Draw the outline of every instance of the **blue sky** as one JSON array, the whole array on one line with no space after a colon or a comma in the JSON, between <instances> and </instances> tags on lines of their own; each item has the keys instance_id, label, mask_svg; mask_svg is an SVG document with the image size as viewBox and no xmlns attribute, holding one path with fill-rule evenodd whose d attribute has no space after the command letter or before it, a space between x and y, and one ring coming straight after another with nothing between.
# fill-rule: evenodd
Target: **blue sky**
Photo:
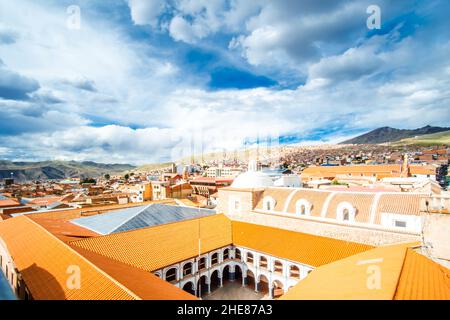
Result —
<instances>
[{"instance_id":1,"label":"blue sky","mask_svg":"<svg viewBox=\"0 0 450 320\"><path fill-rule=\"evenodd\" d=\"M177 0L50 1L0 0L0 158L14 160L66 159L112 162L144 163L177 159L189 153L193 144L207 150L237 149L247 141L263 140L268 136L305 144L334 143L381 126L416 128L427 124L445 126L450 125L450 18L450 2L443 0L419 1L376 1L326 0L322 1ZM369 30L366 25L368 6L374 4L381 8L381 30ZM80 28L68 28L71 15L67 8L74 5L80 9Z\"/></svg>"}]
</instances>

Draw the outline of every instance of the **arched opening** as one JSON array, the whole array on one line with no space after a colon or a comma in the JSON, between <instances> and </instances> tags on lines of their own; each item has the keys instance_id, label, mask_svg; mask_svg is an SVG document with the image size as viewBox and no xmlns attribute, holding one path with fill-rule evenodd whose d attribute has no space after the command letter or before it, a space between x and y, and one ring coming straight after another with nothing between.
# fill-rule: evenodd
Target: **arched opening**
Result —
<instances>
[{"instance_id":1,"label":"arched opening","mask_svg":"<svg viewBox=\"0 0 450 320\"><path fill-rule=\"evenodd\" d=\"M266 294L269 292L269 282L266 276L262 275L259 277L259 281L257 287L257 288L259 292L265 295Z\"/></svg>"},{"instance_id":2,"label":"arched opening","mask_svg":"<svg viewBox=\"0 0 450 320\"><path fill-rule=\"evenodd\" d=\"M259 267L262 269L267 269L268 267L268 262L266 257L262 256L260 256L259 263Z\"/></svg>"},{"instance_id":3,"label":"arched opening","mask_svg":"<svg viewBox=\"0 0 450 320\"><path fill-rule=\"evenodd\" d=\"M235 259L241 260L241 252L237 247L235 250Z\"/></svg>"},{"instance_id":4,"label":"arched opening","mask_svg":"<svg viewBox=\"0 0 450 320\"><path fill-rule=\"evenodd\" d=\"M246 286L252 289L255 289L255 277L253 272L249 270L248 269L246 276L246 280L245 282Z\"/></svg>"},{"instance_id":5,"label":"arched opening","mask_svg":"<svg viewBox=\"0 0 450 320\"><path fill-rule=\"evenodd\" d=\"M295 266L296 265L292 265L290 266L289 275L291 278L300 279L300 272L299 267Z\"/></svg>"},{"instance_id":6,"label":"arched opening","mask_svg":"<svg viewBox=\"0 0 450 320\"><path fill-rule=\"evenodd\" d=\"M210 283L211 292L212 292L216 289L220 287L220 283L219 272L220 271L216 270L211 274Z\"/></svg>"},{"instance_id":7,"label":"arched opening","mask_svg":"<svg viewBox=\"0 0 450 320\"><path fill-rule=\"evenodd\" d=\"M198 279L197 288L197 296L200 297L204 296L204 295L208 294L208 287L206 281L206 276L201 276L199 280Z\"/></svg>"},{"instance_id":8,"label":"arched opening","mask_svg":"<svg viewBox=\"0 0 450 320\"><path fill-rule=\"evenodd\" d=\"M283 265L280 261L276 260L274 262L274 266L273 271L276 273L282 274L283 272Z\"/></svg>"},{"instance_id":9,"label":"arched opening","mask_svg":"<svg viewBox=\"0 0 450 320\"><path fill-rule=\"evenodd\" d=\"M242 280L242 270L240 266L236 265L235 268L235 279L238 280Z\"/></svg>"},{"instance_id":10,"label":"arched opening","mask_svg":"<svg viewBox=\"0 0 450 320\"><path fill-rule=\"evenodd\" d=\"M191 262L186 263L183 267L183 276L185 276L193 274L193 263Z\"/></svg>"},{"instance_id":11,"label":"arched opening","mask_svg":"<svg viewBox=\"0 0 450 320\"><path fill-rule=\"evenodd\" d=\"M272 285L272 294L274 298L277 298L283 295L284 294L283 285L280 281L276 280L275 280Z\"/></svg>"},{"instance_id":12,"label":"arched opening","mask_svg":"<svg viewBox=\"0 0 450 320\"><path fill-rule=\"evenodd\" d=\"M230 268L231 267L227 266L223 269L222 273L223 281L231 279L230 278Z\"/></svg>"},{"instance_id":13,"label":"arched opening","mask_svg":"<svg viewBox=\"0 0 450 320\"><path fill-rule=\"evenodd\" d=\"M301 199L296 202L296 211L297 215L310 215L311 208L311 204L305 199Z\"/></svg>"},{"instance_id":14,"label":"arched opening","mask_svg":"<svg viewBox=\"0 0 450 320\"><path fill-rule=\"evenodd\" d=\"M274 210L276 201L271 197L268 196L263 199L263 206L264 210L270 211Z\"/></svg>"},{"instance_id":15,"label":"arched opening","mask_svg":"<svg viewBox=\"0 0 450 320\"><path fill-rule=\"evenodd\" d=\"M206 268L206 257L202 257L198 262L198 270L201 271L205 270Z\"/></svg>"},{"instance_id":16,"label":"arched opening","mask_svg":"<svg viewBox=\"0 0 450 320\"><path fill-rule=\"evenodd\" d=\"M230 253L228 248L224 250L223 253L223 260L225 261L229 259Z\"/></svg>"},{"instance_id":17,"label":"arched opening","mask_svg":"<svg viewBox=\"0 0 450 320\"><path fill-rule=\"evenodd\" d=\"M188 282L185 284L184 285L182 289L187 292L193 295L197 294L195 292L194 284L192 282Z\"/></svg>"},{"instance_id":18,"label":"arched opening","mask_svg":"<svg viewBox=\"0 0 450 320\"><path fill-rule=\"evenodd\" d=\"M246 256L246 262L249 264L253 264L254 258L252 253L248 252Z\"/></svg>"},{"instance_id":19,"label":"arched opening","mask_svg":"<svg viewBox=\"0 0 450 320\"><path fill-rule=\"evenodd\" d=\"M165 280L169 282L176 282L178 279L177 274L177 270L176 268L172 268L166 271L166 273Z\"/></svg>"},{"instance_id":20,"label":"arched opening","mask_svg":"<svg viewBox=\"0 0 450 320\"><path fill-rule=\"evenodd\" d=\"M211 266L213 266L219 263L219 256L217 252L215 253L211 256Z\"/></svg>"}]
</instances>

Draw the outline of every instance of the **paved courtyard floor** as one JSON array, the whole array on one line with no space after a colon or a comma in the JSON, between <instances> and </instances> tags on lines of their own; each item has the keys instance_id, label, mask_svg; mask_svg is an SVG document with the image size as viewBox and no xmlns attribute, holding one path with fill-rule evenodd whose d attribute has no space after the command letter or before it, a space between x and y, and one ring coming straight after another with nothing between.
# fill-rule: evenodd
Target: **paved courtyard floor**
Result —
<instances>
[{"instance_id":1,"label":"paved courtyard floor","mask_svg":"<svg viewBox=\"0 0 450 320\"><path fill-rule=\"evenodd\" d=\"M201 298L204 300L263 300L268 299L268 295L263 293L255 292L252 288L246 287L242 287L241 281L235 281L233 282L229 281L225 281L222 288L218 288L208 295Z\"/></svg>"}]
</instances>

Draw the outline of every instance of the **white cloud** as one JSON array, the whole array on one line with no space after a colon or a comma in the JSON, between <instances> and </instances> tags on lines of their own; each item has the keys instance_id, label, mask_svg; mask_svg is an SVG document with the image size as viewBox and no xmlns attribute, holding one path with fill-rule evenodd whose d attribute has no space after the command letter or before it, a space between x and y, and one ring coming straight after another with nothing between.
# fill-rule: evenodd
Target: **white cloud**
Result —
<instances>
[{"instance_id":1,"label":"white cloud","mask_svg":"<svg viewBox=\"0 0 450 320\"><path fill-rule=\"evenodd\" d=\"M164 8L164 0L127 0L130 8L131 14L133 21L136 25L149 25L153 27L157 27L158 22L158 18Z\"/></svg>"}]
</instances>

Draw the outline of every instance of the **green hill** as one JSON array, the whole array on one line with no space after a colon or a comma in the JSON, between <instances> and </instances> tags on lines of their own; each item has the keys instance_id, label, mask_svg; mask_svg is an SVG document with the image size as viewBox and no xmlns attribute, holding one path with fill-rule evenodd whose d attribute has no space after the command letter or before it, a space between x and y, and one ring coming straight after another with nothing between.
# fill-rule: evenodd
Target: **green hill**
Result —
<instances>
[{"instance_id":1,"label":"green hill","mask_svg":"<svg viewBox=\"0 0 450 320\"><path fill-rule=\"evenodd\" d=\"M428 146L443 145L450 146L450 131L443 131L445 132L441 132L432 134L423 135L415 137L404 139L401 140L394 143L394 145L415 145Z\"/></svg>"}]
</instances>

